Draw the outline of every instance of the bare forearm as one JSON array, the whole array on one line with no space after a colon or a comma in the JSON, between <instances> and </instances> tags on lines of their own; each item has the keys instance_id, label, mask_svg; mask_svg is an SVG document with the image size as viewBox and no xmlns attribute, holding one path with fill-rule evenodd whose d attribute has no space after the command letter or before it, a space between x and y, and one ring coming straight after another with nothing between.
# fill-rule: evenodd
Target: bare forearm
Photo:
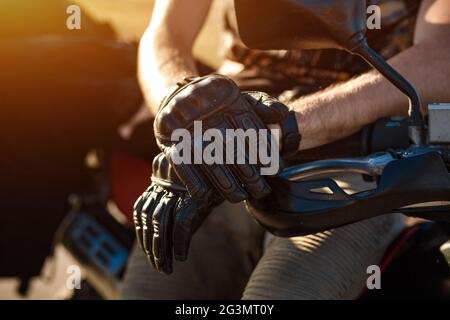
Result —
<instances>
[{"instance_id":1,"label":"bare forearm","mask_svg":"<svg viewBox=\"0 0 450 320\"><path fill-rule=\"evenodd\" d=\"M151 34L143 36L141 42L139 56L139 78L144 95L152 113L156 114L160 102L172 89L181 79L188 76L197 75L194 59L189 49L183 48L180 44L172 43L176 40L171 37L158 38Z\"/></svg>"},{"instance_id":2,"label":"bare forearm","mask_svg":"<svg viewBox=\"0 0 450 320\"><path fill-rule=\"evenodd\" d=\"M366 125L373 122L382 117L396 115L406 115L408 108L406 97L378 73L373 71L348 82L329 89L324 92L300 99L292 105L296 111L299 127L303 137L300 149L308 149L341 139L356 132ZM450 37L450 2L446 0L423 0L418 16L414 40L414 46L389 60L390 64L406 77L418 90L424 106L432 102L446 101L450 100L450 93L448 89L450 85L450 45L447 41Z\"/></svg>"},{"instance_id":3,"label":"bare forearm","mask_svg":"<svg viewBox=\"0 0 450 320\"><path fill-rule=\"evenodd\" d=\"M181 81L184 77L197 75L192 49L194 42L207 16L212 0L196 0L193 9L191 1L181 0L157 0L155 6L150 24L141 41L139 53L139 79L147 103L152 113L156 114L160 102L172 89L177 82Z\"/></svg>"},{"instance_id":4,"label":"bare forearm","mask_svg":"<svg viewBox=\"0 0 450 320\"><path fill-rule=\"evenodd\" d=\"M301 149L309 149L344 138L358 131L366 125L373 122L382 117L397 115L406 115L408 110L408 104L405 96L377 72L373 71L341 84L337 85L323 92L300 99L292 105L297 114L298 123L302 136ZM438 42L434 43L421 43L403 52L388 62L417 87L425 106L431 102L448 100L450 96L448 89L450 85L450 55L450 46Z\"/></svg>"}]
</instances>

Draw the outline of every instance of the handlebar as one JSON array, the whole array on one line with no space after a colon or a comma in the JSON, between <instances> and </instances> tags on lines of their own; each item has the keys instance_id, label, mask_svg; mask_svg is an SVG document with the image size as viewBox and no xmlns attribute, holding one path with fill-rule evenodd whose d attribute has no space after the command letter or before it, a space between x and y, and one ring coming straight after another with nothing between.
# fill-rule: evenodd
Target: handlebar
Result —
<instances>
[{"instance_id":1,"label":"handlebar","mask_svg":"<svg viewBox=\"0 0 450 320\"><path fill-rule=\"evenodd\" d=\"M395 157L389 158L388 153L367 159L386 159L377 178L377 186L370 190L366 190L352 194L348 193L331 178L322 176L328 169L324 167L327 162L318 162L324 165L319 171L317 166L311 170L302 165L272 179L271 183L273 191L270 196L258 201L250 201L249 210L266 229L279 236L295 236L319 232L389 213L394 212L402 212L406 215L450 222L450 212L446 210L415 210L404 207L422 203L441 201L448 201L450 197L450 175L448 170L449 164L443 160L450 154L447 148L423 147L419 150L409 150L398 152ZM347 160L329 160L335 164ZM361 158L358 163L359 168L363 162ZM350 163L345 161L346 166Z\"/></svg>"},{"instance_id":2,"label":"handlebar","mask_svg":"<svg viewBox=\"0 0 450 320\"><path fill-rule=\"evenodd\" d=\"M390 150L356 158L322 159L308 163L302 163L284 170L271 180L273 192L270 196L258 201L250 200L249 210L266 229L279 236L295 236L319 232L391 212L399 212L411 216L450 222L450 173L450 149L444 146L416 145L410 143L407 131L408 126L399 119L384 119L347 140L346 146L353 146L351 152L355 154L386 149L383 139L390 140ZM376 187L371 189L350 194L338 185L331 175L350 172L376 177ZM411 208L410 205L446 200L447 206L427 206L419 208ZM314 154L326 154L335 149L340 143L321 147L321 151ZM338 154L350 151L341 149ZM314 153L310 152L309 159Z\"/></svg>"},{"instance_id":3,"label":"handlebar","mask_svg":"<svg viewBox=\"0 0 450 320\"><path fill-rule=\"evenodd\" d=\"M373 124L367 126L360 131L348 137L333 143L328 144L320 147L300 152L294 161L296 164L309 162L326 159L330 159L356 157L367 156L371 154L384 151L388 149L408 149L410 142L408 128L408 118L392 117L390 118L384 118L379 120Z\"/></svg>"},{"instance_id":4,"label":"handlebar","mask_svg":"<svg viewBox=\"0 0 450 320\"><path fill-rule=\"evenodd\" d=\"M396 159L393 153L385 152L365 157L344 159L324 160L296 166L283 170L278 176L278 177L287 179L292 181L296 181L322 175L339 173L342 172L358 173L370 176L380 176L383 172L384 169L388 164Z\"/></svg>"}]
</instances>

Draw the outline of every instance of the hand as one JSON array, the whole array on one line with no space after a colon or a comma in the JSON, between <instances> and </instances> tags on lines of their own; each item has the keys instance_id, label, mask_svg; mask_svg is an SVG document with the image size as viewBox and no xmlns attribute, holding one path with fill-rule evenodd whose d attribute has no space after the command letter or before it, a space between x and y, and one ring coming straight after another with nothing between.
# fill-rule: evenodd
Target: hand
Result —
<instances>
[{"instance_id":1,"label":"hand","mask_svg":"<svg viewBox=\"0 0 450 320\"><path fill-rule=\"evenodd\" d=\"M295 112L291 110L285 105L276 99L263 92L243 92L242 94L246 100L250 103L256 113L266 126L273 125L277 125L281 132L280 140L281 152L283 158L287 160L295 155L298 151L301 139L296 119Z\"/></svg>"},{"instance_id":2,"label":"hand","mask_svg":"<svg viewBox=\"0 0 450 320\"><path fill-rule=\"evenodd\" d=\"M168 274L172 273L173 256L176 260L186 261L192 236L212 210L224 200L212 190L201 199L192 199L176 175L169 163L161 152L153 161L153 167L152 182L149 188L139 197L134 206L134 219L137 241L156 270Z\"/></svg>"},{"instance_id":3,"label":"hand","mask_svg":"<svg viewBox=\"0 0 450 320\"><path fill-rule=\"evenodd\" d=\"M259 165L249 163L249 155L245 147L245 164L224 164L226 159L236 159L236 148L233 155L227 154L220 164L207 165L203 160L201 164L179 163L174 160L179 153L176 142L171 140L171 136L176 129L184 128L190 132L192 137L194 122L201 120L203 130L214 128L223 133L228 129L253 129L257 133L261 130L266 128L260 118L256 115L250 102L244 98L239 89L233 81L217 74L191 80L181 86L163 101L154 123L155 135L158 145L172 165L177 175L186 187L192 197L196 199L202 199L213 189L225 199L233 203L239 202L248 198L261 198L268 195L271 189L259 171ZM194 152L203 152L203 146L199 149L191 151L191 160ZM191 145L198 146L192 138ZM224 155L226 149L224 141L223 147Z\"/></svg>"},{"instance_id":4,"label":"hand","mask_svg":"<svg viewBox=\"0 0 450 320\"><path fill-rule=\"evenodd\" d=\"M152 264L157 270L166 273L172 273L173 255L176 260L183 261L187 258L190 241L193 234L197 230L214 207L223 201L222 196L210 188L203 198L192 199L165 156L161 154L154 159L153 168L152 184L137 201L135 205L134 217L138 241ZM267 125L276 124L280 126L282 132L283 154L295 153L300 139L296 125L292 126L295 116L285 105L264 93L254 92L247 92L241 94L250 106ZM292 139L294 143L288 141ZM205 186L209 182L205 181Z\"/></svg>"}]
</instances>

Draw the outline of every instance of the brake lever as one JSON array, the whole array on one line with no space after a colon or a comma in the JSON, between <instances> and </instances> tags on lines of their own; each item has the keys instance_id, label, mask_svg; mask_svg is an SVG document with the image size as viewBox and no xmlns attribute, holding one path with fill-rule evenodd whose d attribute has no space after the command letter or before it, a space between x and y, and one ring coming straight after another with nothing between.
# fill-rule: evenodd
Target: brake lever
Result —
<instances>
[{"instance_id":1,"label":"brake lever","mask_svg":"<svg viewBox=\"0 0 450 320\"><path fill-rule=\"evenodd\" d=\"M368 175L374 177L382 175L385 167L390 163L398 159L393 152L381 152L365 157L361 157L349 159L342 159L322 160L296 166L285 169L278 176L278 177L292 181L296 181L313 178L318 176L341 173L356 173Z\"/></svg>"},{"instance_id":2,"label":"brake lever","mask_svg":"<svg viewBox=\"0 0 450 320\"><path fill-rule=\"evenodd\" d=\"M278 177L292 181L299 181L327 175L343 173L356 173L374 177L381 176L386 166L393 161L404 159L432 152L438 152L445 161L450 164L449 158L450 150L444 147L427 145L425 146L415 146L402 151L397 151L379 152L363 157L321 160L303 164L287 168L278 174Z\"/></svg>"},{"instance_id":3,"label":"brake lever","mask_svg":"<svg viewBox=\"0 0 450 320\"><path fill-rule=\"evenodd\" d=\"M386 153L366 158L371 160L365 163L361 158L355 161L354 171L358 172L381 173L378 178L378 184L375 189L352 194L345 192L334 180L329 178L313 179L328 170L325 164L333 163L333 173L337 169L342 170L351 163L347 161L333 162L320 161L309 167L310 171L306 171L307 166L301 166L283 171L283 174L271 179L273 192L270 196L258 201L250 200L249 210L264 227L276 235L285 237L316 233L377 216L397 211L401 208L406 206L434 201L445 201L450 199L450 177L444 158L438 149L425 148L421 150L410 150L406 152L398 159L390 159ZM438 217L450 222L450 215L442 214ZM330 192L324 193L315 190L326 188ZM382 160L378 162L373 159Z\"/></svg>"}]
</instances>

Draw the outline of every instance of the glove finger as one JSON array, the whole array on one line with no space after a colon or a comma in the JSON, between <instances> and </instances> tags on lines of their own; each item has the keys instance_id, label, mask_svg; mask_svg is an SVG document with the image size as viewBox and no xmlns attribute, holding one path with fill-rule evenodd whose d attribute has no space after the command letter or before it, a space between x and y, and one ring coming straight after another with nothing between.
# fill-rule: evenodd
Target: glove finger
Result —
<instances>
[{"instance_id":1,"label":"glove finger","mask_svg":"<svg viewBox=\"0 0 450 320\"><path fill-rule=\"evenodd\" d=\"M145 200L144 199L146 195L145 192L143 195L139 196L139 197L136 201L133 207L133 220L135 228L136 236L137 241L140 248L143 249L142 237L143 237L142 233L141 214L142 207Z\"/></svg>"},{"instance_id":2,"label":"glove finger","mask_svg":"<svg viewBox=\"0 0 450 320\"><path fill-rule=\"evenodd\" d=\"M151 264L156 268L153 255L152 244L153 233L152 220L152 215L161 199L164 194L163 188L155 187L147 199L142 209L142 213L141 218L142 223L143 243L144 251Z\"/></svg>"},{"instance_id":3,"label":"glove finger","mask_svg":"<svg viewBox=\"0 0 450 320\"><path fill-rule=\"evenodd\" d=\"M153 243L152 247L155 266L157 271L162 272L167 274L171 274L173 270L173 239L172 235L173 229L173 219L174 211L178 198L176 195L170 192L166 192L162 198L154 211L152 219L153 233Z\"/></svg>"},{"instance_id":4,"label":"glove finger","mask_svg":"<svg viewBox=\"0 0 450 320\"><path fill-rule=\"evenodd\" d=\"M260 170L265 170L260 173L266 176L273 176L277 174L284 166L284 162L280 154L280 144L281 134L278 130L274 132L269 131L263 136L259 137L258 143L259 161L258 165ZM262 150L266 150L264 156L262 154Z\"/></svg>"},{"instance_id":5,"label":"glove finger","mask_svg":"<svg viewBox=\"0 0 450 320\"><path fill-rule=\"evenodd\" d=\"M270 134L255 114L250 112L243 116L227 119L228 125L232 126L236 129L241 129L249 133L238 138L235 155L233 170L236 175L249 193L255 198L261 198L266 196L271 193L271 188L261 175L257 164L259 151L258 148L267 148L268 153L265 154L272 156L270 152ZM229 143L232 141L228 141L225 143Z\"/></svg>"},{"instance_id":6,"label":"glove finger","mask_svg":"<svg viewBox=\"0 0 450 320\"><path fill-rule=\"evenodd\" d=\"M237 203L242 201L248 198L248 194L242 187L240 181L236 178L234 174L231 170L227 165L218 164L206 165L206 164L201 166L202 170L209 179L209 180L214 187L221 195L225 199L232 203Z\"/></svg>"},{"instance_id":7,"label":"glove finger","mask_svg":"<svg viewBox=\"0 0 450 320\"><path fill-rule=\"evenodd\" d=\"M173 153L177 150L174 148L170 148L166 154L167 159L179 178L185 186L192 198L202 199L209 191L210 187L206 179L202 173L192 164L177 164L173 163L172 159ZM194 150L191 150L192 158Z\"/></svg>"},{"instance_id":8,"label":"glove finger","mask_svg":"<svg viewBox=\"0 0 450 320\"><path fill-rule=\"evenodd\" d=\"M203 156L204 156L204 147L202 142L198 143L195 138L192 142L192 156L194 160L198 158L201 159L201 164L195 166L203 172L202 176L206 178L209 183L208 186L210 186L204 194L200 197L195 197L191 194L192 198L200 201L208 197L212 187L220 193L223 198L233 203L236 203L244 200L249 196L241 186L240 183L228 167L228 165L224 165L225 159L221 158L218 164L215 160L211 163L207 163ZM219 126L216 129L222 132L223 137L225 130ZM219 143L225 151L226 146L223 144L223 140L220 140Z\"/></svg>"},{"instance_id":9,"label":"glove finger","mask_svg":"<svg viewBox=\"0 0 450 320\"><path fill-rule=\"evenodd\" d=\"M265 125L252 109L244 114L237 117L225 117L228 126L230 126L234 129L243 129L246 133L243 137L239 137L241 145L247 149L241 151L251 160L251 164L257 163L260 167L265 167L272 164L276 160L272 151L273 148L278 155L279 150L277 148L278 145L272 145L271 133L265 126ZM262 164L261 152L264 148L266 158L271 158L266 160ZM231 141L227 141L229 144ZM266 163L269 159L270 161Z\"/></svg>"},{"instance_id":10,"label":"glove finger","mask_svg":"<svg viewBox=\"0 0 450 320\"><path fill-rule=\"evenodd\" d=\"M173 167L178 176L185 186L189 193L192 197L200 199L204 197L209 190L209 187L206 181L206 179L200 171L192 165L187 165L181 164L183 165L173 166Z\"/></svg>"},{"instance_id":11,"label":"glove finger","mask_svg":"<svg viewBox=\"0 0 450 320\"><path fill-rule=\"evenodd\" d=\"M280 140L283 133L279 130L273 131L266 128L263 128L267 131L261 131L265 134L258 135L258 143L257 141L259 160L261 161L258 163L258 167L268 169L270 166L270 170L266 171L265 175L273 176L277 174L284 165L282 158L280 156ZM261 157L261 153L262 150L266 150L264 162ZM254 119L255 124L258 125L260 119Z\"/></svg>"},{"instance_id":12,"label":"glove finger","mask_svg":"<svg viewBox=\"0 0 450 320\"><path fill-rule=\"evenodd\" d=\"M266 125L265 124L252 107L249 107L249 108L248 112L244 113L237 117L234 117L235 122L234 127L237 128L243 128L244 130L253 129L259 130L266 129L267 129Z\"/></svg>"},{"instance_id":13,"label":"glove finger","mask_svg":"<svg viewBox=\"0 0 450 320\"><path fill-rule=\"evenodd\" d=\"M286 115L288 111L285 105L273 98L265 94L262 94L259 101L254 105L253 109L258 116L266 124L273 124L278 123L283 120Z\"/></svg>"},{"instance_id":14,"label":"glove finger","mask_svg":"<svg viewBox=\"0 0 450 320\"><path fill-rule=\"evenodd\" d=\"M195 220L199 212L197 211L198 207L195 202L188 198L180 198L177 203L175 211L176 211L173 233L173 239L174 255L175 259L181 261L185 261L187 258L191 240L194 229Z\"/></svg>"},{"instance_id":15,"label":"glove finger","mask_svg":"<svg viewBox=\"0 0 450 320\"><path fill-rule=\"evenodd\" d=\"M194 160L196 155L202 159L202 164L198 166L202 171L213 189L217 190L222 197L232 203L236 203L245 200L248 196L247 192L242 187L241 183L237 178L230 168L233 165L236 152L233 139L223 139L227 137L226 130L233 128L224 122L216 123L211 127L215 130L220 132L219 138L215 137L213 145L216 146L210 150L211 154L211 158L209 159L205 158L205 152L209 146L204 149L203 143L197 143L193 142L193 146ZM208 197L209 193L201 198L192 198L200 201ZM216 147L220 149L219 154L214 154L217 152ZM227 149L227 143L232 143ZM232 147L232 152L229 152L229 147Z\"/></svg>"},{"instance_id":16,"label":"glove finger","mask_svg":"<svg viewBox=\"0 0 450 320\"><path fill-rule=\"evenodd\" d=\"M282 145L283 149L282 152L285 157L292 157L298 151L298 147L302 137L299 135L297 121L294 112L290 110L287 106L276 99L264 93L258 92L245 92L243 95L244 99L248 101L253 107L253 109L258 117L266 124L279 124L281 131Z\"/></svg>"},{"instance_id":17,"label":"glove finger","mask_svg":"<svg viewBox=\"0 0 450 320\"><path fill-rule=\"evenodd\" d=\"M143 248L143 230L141 218L142 212L142 208L148 197L152 189L150 188L149 188L137 199L133 207L133 220L135 227L136 237L138 244L139 245L142 250Z\"/></svg>"},{"instance_id":18,"label":"glove finger","mask_svg":"<svg viewBox=\"0 0 450 320\"><path fill-rule=\"evenodd\" d=\"M176 213L174 219L173 237L174 255L176 260L183 261L187 260L190 245L193 234L194 234L214 208L224 201L222 197L215 193L210 193L208 197L201 200L195 200L190 198L189 194L186 194L178 199L175 210Z\"/></svg>"},{"instance_id":19,"label":"glove finger","mask_svg":"<svg viewBox=\"0 0 450 320\"><path fill-rule=\"evenodd\" d=\"M265 197L271 193L271 189L269 185L264 177L260 175L258 167L256 165L246 164L238 164L233 167L233 171L235 172L239 179L253 198L258 199Z\"/></svg>"}]
</instances>

